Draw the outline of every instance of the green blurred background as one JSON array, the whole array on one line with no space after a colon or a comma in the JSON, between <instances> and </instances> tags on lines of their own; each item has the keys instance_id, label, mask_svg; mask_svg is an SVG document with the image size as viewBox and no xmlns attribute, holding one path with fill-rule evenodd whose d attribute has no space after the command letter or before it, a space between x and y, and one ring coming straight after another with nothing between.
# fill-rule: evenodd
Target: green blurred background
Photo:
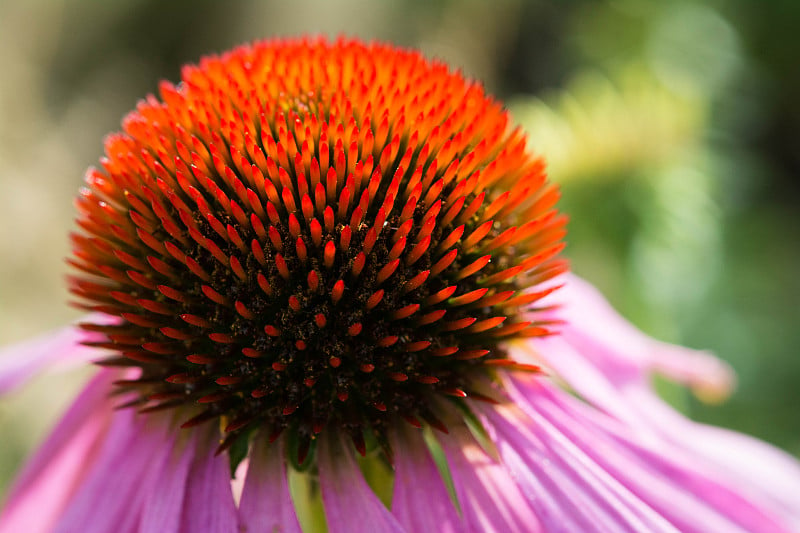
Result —
<instances>
[{"instance_id":1,"label":"green blurred background","mask_svg":"<svg viewBox=\"0 0 800 533\"><path fill-rule=\"evenodd\" d=\"M796 354L800 343L800 220L798 194L800 187L800 3L795 0L662 1L624 0L523 1L276 1L38 0L22 2L0 0L0 345L65 324L79 315L67 307L63 279L73 212L71 203L87 166L97 163L105 133L118 129L121 117L162 78L177 80L180 64L253 38L305 34L351 35L416 47L459 68L507 102L515 118L530 132L532 147L549 158L551 178L563 185L562 209L572 216L567 251L576 272L599 286L623 314L647 332L662 339L714 351L732 364L739 376L739 388L723 406L706 406L681 389L661 385L671 401L695 418L753 434L800 454L800 359ZM69 374L46 378L0 402L0 493L24 456L77 387L81 376Z\"/></svg>"}]
</instances>

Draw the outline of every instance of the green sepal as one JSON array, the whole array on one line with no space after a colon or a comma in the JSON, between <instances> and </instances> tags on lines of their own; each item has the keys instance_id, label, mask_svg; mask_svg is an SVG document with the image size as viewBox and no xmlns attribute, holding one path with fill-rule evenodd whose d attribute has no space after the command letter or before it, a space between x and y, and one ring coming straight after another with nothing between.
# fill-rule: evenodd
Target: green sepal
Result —
<instances>
[{"instance_id":1,"label":"green sepal","mask_svg":"<svg viewBox=\"0 0 800 533\"><path fill-rule=\"evenodd\" d=\"M248 454L250 441L250 435L252 431L245 431L235 440L228 450L229 461L231 473L231 479L235 478L236 471L239 465Z\"/></svg>"}]
</instances>

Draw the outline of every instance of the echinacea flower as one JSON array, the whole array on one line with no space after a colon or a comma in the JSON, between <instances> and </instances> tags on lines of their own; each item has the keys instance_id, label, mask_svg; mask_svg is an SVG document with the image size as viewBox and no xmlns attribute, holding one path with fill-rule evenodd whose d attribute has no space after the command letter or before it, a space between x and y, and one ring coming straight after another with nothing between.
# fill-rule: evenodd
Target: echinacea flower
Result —
<instances>
[{"instance_id":1,"label":"echinacea flower","mask_svg":"<svg viewBox=\"0 0 800 533\"><path fill-rule=\"evenodd\" d=\"M297 507L320 505L331 533L460 531L790 531L800 527L800 469L793 459L755 440L688 421L660 401L647 384L650 373L660 372L707 394L724 392L732 380L728 369L710 355L653 341L622 320L587 283L567 274L561 252L565 220L554 208L559 194L502 107L479 86L412 51L354 41L278 40L244 46L184 68L180 85L164 84L123 121L123 132L108 137L100 169L91 169L79 198L70 287L78 305L91 312L81 324L48 338L8 349L0 361L0 393L20 383L40 368L57 362L95 360L102 367L15 481L0 517L0 532L169 532L300 531Z\"/></svg>"}]
</instances>

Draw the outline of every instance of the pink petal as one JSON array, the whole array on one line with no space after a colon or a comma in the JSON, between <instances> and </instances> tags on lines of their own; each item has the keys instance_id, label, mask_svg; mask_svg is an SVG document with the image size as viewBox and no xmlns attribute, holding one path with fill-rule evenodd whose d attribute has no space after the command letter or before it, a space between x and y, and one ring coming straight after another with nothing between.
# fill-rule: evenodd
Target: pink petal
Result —
<instances>
[{"instance_id":1,"label":"pink petal","mask_svg":"<svg viewBox=\"0 0 800 533\"><path fill-rule=\"evenodd\" d=\"M270 444L259 438L252 445L249 465L239 508L241 522L247 531L279 531L283 533L297 533L301 531L290 494L286 471L286 458L282 439Z\"/></svg>"},{"instance_id":2,"label":"pink petal","mask_svg":"<svg viewBox=\"0 0 800 533\"><path fill-rule=\"evenodd\" d=\"M438 439L444 449L458 501L462 511L464 522L469 532L532 533L543 530L542 526L523 495L505 467L487 454L470 433L466 426L448 423L449 435L438 435Z\"/></svg>"},{"instance_id":3,"label":"pink petal","mask_svg":"<svg viewBox=\"0 0 800 533\"><path fill-rule=\"evenodd\" d=\"M395 475L392 513L406 530L413 531L461 532L464 528L437 467L420 432L409 427L400 429L394 434L393 442Z\"/></svg>"},{"instance_id":4,"label":"pink petal","mask_svg":"<svg viewBox=\"0 0 800 533\"><path fill-rule=\"evenodd\" d=\"M795 530L800 530L800 465L795 458L769 445L751 437L731 431L693 422L674 410L651 392L643 389L634 389L627 395L641 413L642 419L667 444L691 457L692 462L702 465L704 471L739 491L747 499L780 517Z\"/></svg>"},{"instance_id":5,"label":"pink petal","mask_svg":"<svg viewBox=\"0 0 800 533\"><path fill-rule=\"evenodd\" d=\"M194 447L189 443L180 443L179 434L175 434L176 428L168 427L167 431L173 435L164 443L169 451L162 454L162 460L153 462L142 488L141 511L140 523L138 529L139 533L176 533L181 531L181 519L190 468L194 459Z\"/></svg>"},{"instance_id":6,"label":"pink petal","mask_svg":"<svg viewBox=\"0 0 800 533\"><path fill-rule=\"evenodd\" d=\"M598 408L619 418L634 424L638 423L639 415L634 408L622 395L619 388L613 384L602 370L595 365L591 357L580 353L559 335L528 342L519 342L510 346L510 358L522 362L542 363L544 361L557 378L561 378L586 400Z\"/></svg>"},{"instance_id":7,"label":"pink petal","mask_svg":"<svg viewBox=\"0 0 800 533\"><path fill-rule=\"evenodd\" d=\"M17 482L0 522L0 531L8 533L45 531L90 533L139 531L144 532L197 531L220 532L237 531L238 522L231 486L226 455L214 456L218 435L211 430L196 429L183 435L177 431L169 415L138 415L131 410L113 411L113 401L107 396L113 380L121 377L118 372L103 370L85 390Z\"/></svg>"},{"instance_id":8,"label":"pink petal","mask_svg":"<svg viewBox=\"0 0 800 533\"><path fill-rule=\"evenodd\" d=\"M709 354L666 344L649 338L621 318L592 286L574 276L566 276L566 286L549 297L553 305L558 297L565 305L553 312L567 320L560 337L533 341L526 347L519 347L514 356L522 359L541 358L586 399L596 406L613 415L673 452L679 450L685 453L691 463L706 474L730 487L738 487L742 496L800 529L800 503L793 495L800 493L800 467L794 459L771 447L743 435L694 423L673 410L655 395L648 383L648 373L657 371L691 386L699 395L715 399L725 395L732 388L733 374L727 366Z\"/></svg>"},{"instance_id":9,"label":"pink petal","mask_svg":"<svg viewBox=\"0 0 800 533\"><path fill-rule=\"evenodd\" d=\"M67 533L78 531L85 533L97 533L120 530L120 524L127 522L130 526L131 515L137 516L138 491L150 460L159 460L159 448L153 445L153 438L140 417L130 410L122 410L114 413L112 421L99 452L85 466L88 470L85 478L77 488L74 496L60 518L54 531Z\"/></svg>"},{"instance_id":10,"label":"pink petal","mask_svg":"<svg viewBox=\"0 0 800 533\"><path fill-rule=\"evenodd\" d=\"M33 377L37 373L50 365L83 363L101 357L103 352L96 348L84 346L80 343L101 340L97 334L85 331L76 326L71 326L3 348L0 352L0 394L6 393ZM112 323L114 319L105 315L96 314L89 317L92 322L100 324Z\"/></svg>"},{"instance_id":11,"label":"pink petal","mask_svg":"<svg viewBox=\"0 0 800 533\"><path fill-rule=\"evenodd\" d=\"M542 417L531 419L515 406L506 404L497 406L474 405L507 467L512 472L520 487L537 513L546 531L556 530L581 532L591 530L640 532L678 531L595 462L584 452Z\"/></svg>"},{"instance_id":12,"label":"pink petal","mask_svg":"<svg viewBox=\"0 0 800 533\"><path fill-rule=\"evenodd\" d=\"M318 448L318 464L321 489L329 533L396 533L405 531L367 484L353 455L353 449L338 436L330 436L320 440Z\"/></svg>"},{"instance_id":13,"label":"pink petal","mask_svg":"<svg viewBox=\"0 0 800 533\"><path fill-rule=\"evenodd\" d=\"M111 371L103 370L91 381L70 408L45 442L28 462L11 489L0 518L0 533L14 533L22 531L33 533L51 530L72 495L85 476L87 470L86 466L99 451L105 434L109 426L112 413L107 404L112 382L117 376Z\"/></svg>"},{"instance_id":14,"label":"pink petal","mask_svg":"<svg viewBox=\"0 0 800 533\"><path fill-rule=\"evenodd\" d=\"M711 355L659 342L649 338L622 319L590 285L574 277L567 277L567 283L560 296L565 306L553 312L567 319L561 335L514 346L514 359L543 361L591 404L621 420L630 432L634 428L638 440L657 450L654 460L664 468L676 465L684 467L672 472L686 480L691 470L691 480L705 491L705 502L730 520L746 529L760 522L780 522L774 529L800 529L800 502L796 496L800 491L800 467L795 460L767 445L743 435L694 423L676 412L655 395L648 382L649 373L656 371L693 387L698 394L715 399L727 393L733 381L730 369ZM670 515L671 520L679 522L680 516ZM648 501L659 507L653 495ZM626 435L624 441L628 446L630 438Z\"/></svg>"},{"instance_id":15,"label":"pink petal","mask_svg":"<svg viewBox=\"0 0 800 533\"><path fill-rule=\"evenodd\" d=\"M560 281L565 285L543 300L541 304L556 306L552 312L552 318L563 320L564 324L560 329L560 337L579 354L586 358L614 384L620 386L632 381L641 381L649 372L658 371L677 381L688 385L701 395L715 398L726 396L734 384L734 375L729 366L709 353L672 345L652 339L637 329L618 314L597 290L587 282L573 275L565 275ZM547 340L540 345L534 340L534 345L548 364L557 365L557 357L549 353ZM581 378L562 365L560 375L569 382Z\"/></svg>"},{"instance_id":16,"label":"pink petal","mask_svg":"<svg viewBox=\"0 0 800 533\"><path fill-rule=\"evenodd\" d=\"M189 445L194 449L194 459L190 468L185 486L186 490L180 531L192 532L199 531L206 533L228 533L238 531L238 517L231 487L230 467L227 454L214 454L219 440L218 432L197 430L192 432Z\"/></svg>"},{"instance_id":17,"label":"pink petal","mask_svg":"<svg viewBox=\"0 0 800 533\"><path fill-rule=\"evenodd\" d=\"M611 418L606 417L584 404L539 380L510 378L506 380L506 390L537 426L550 427L564 436L631 492L682 531L691 532L712 531L748 531L763 529L777 532L786 530L772 515L759 508L742 493L739 484L727 484L718 477L703 474L703 463L677 449L664 446L664 441L653 439L650 433L644 435Z\"/></svg>"}]
</instances>

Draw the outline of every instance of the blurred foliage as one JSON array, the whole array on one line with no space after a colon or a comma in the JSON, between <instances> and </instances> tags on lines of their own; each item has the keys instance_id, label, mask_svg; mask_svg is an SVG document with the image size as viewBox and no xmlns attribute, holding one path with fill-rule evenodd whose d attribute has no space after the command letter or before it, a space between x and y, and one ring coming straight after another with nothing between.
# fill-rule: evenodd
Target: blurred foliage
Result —
<instances>
[{"instance_id":1,"label":"blurred foliage","mask_svg":"<svg viewBox=\"0 0 800 533\"><path fill-rule=\"evenodd\" d=\"M532 149L548 157L551 177L563 185L563 208L571 217L568 253L577 272L597 284L629 319L657 338L712 350L730 362L739 374L739 390L723 406L706 406L679 389L669 388L669 398L694 417L748 432L800 454L800 357L800 291L799 270L800 71L797 67L800 1L682 0L533 1L423 0L264 1L46 0L25 3L0 0L0 228L0 343L4 344L59 325L78 315L67 308L63 279L72 198L86 167L97 163L103 134L119 128L119 119L162 78L177 79L181 63L253 38L294 34L345 34L421 48L427 55L440 57L478 79L508 104L517 121L530 132ZM55 413L48 391L65 390L65 376L0 402L0 429L6 436L0 456L0 488Z\"/></svg>"}]
</instances>

